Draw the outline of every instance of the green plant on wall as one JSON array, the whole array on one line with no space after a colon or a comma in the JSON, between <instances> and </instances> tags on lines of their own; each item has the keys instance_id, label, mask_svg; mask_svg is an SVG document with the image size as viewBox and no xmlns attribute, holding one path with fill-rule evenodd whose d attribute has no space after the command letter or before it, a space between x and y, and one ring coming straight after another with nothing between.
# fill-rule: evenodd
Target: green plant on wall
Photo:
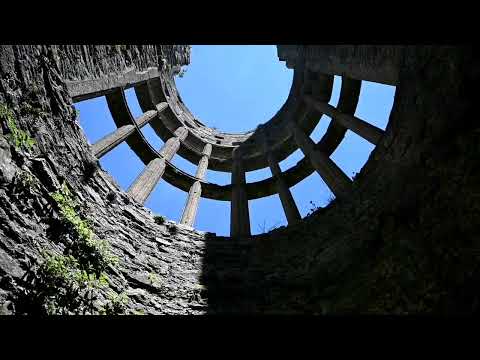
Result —
<instances>
[{"instance_id":1,"label":"green plant on wall","mask_svg":"<svg viewBox=\"0 0 480 360\"><path fill-rule=\"evenodd\" d=\"M28 133L23 130L18 128L13 111L3 104L0 104L0 119L6 121L7 126L10 131L10 138L12 142L17 149L25 148L29 151L35 144L35 140L28 135Z\"/></svg>"},{"instance_id":2,"label":"green plant on wall","mask_svg":"<svg viewBox=\"0 0 480 360\"><path fill-rule=\"evenodd\" d=\"M22 169L15 174L15 177L12 183L14 186L12 189L13 193L16 193L18 191L24 191L28 189L31 189L37 185L37 180L29 171Z\"/></svg>"},{"instance_id":3,"label":"green plant on wall","mask_svg":"<svg viewBox=\"0 0 480 360\"><path fill-rule=\"evenodd\" d=\"M158 215L156 215L152 218L154 218L155 223L161 225L165 223L166 219L164 216Z\"/></svg>"},{"instance_id":4,"label":"green plant on wall","mask_svg":"<svg viewBox=\"0 0 480 360\"><path fill-rule=\"evenodd\" d=\"M108 301L105 305L101 311L102 314L107 315L115 315L124 314L127 306L130 300L125 293L118 294L112 291L108 292Z\"/></svg>"},{"instance_id":5,"label":"green plant on wall","mask_svg":"<svg viewBox=\"0 0 480 360\"><path fill-rule=\"evenodd\" d=\"M26 189L26 187L30 187L34 184L34 180L35 181L33 177L30 173L26 171L22 171L19 176L19 179L21 183Z\"/></svg>"},{"instance_id":6,"label":"green plant on wall","mask_svg":"<svg viewBox=\"0 0 480 360\"><path fill-rule=\"evenodd\" d=\"M108 265L116 265L119 259L110 253L110 247L107 241L96 238L91 226L91 222L81 218L77 211L78 205L74 199L67 185L63 182L61 189L51 194L52 197L56 202L59 208L62 219L72 231L77 239L70 250L75 256L88 265L89 268L93 270L99 275Z\"/></svg>"},{"instance_id":7,"label":"green plant on wall","mask_svg":"<svg viewBox=\"0 0 480 360\"><path fill-rule=\"evenodd\" d=\"M20 110L22 114L30 114L37 117L44 117L48 116L48 113L44 111L42 111L42 108L37 106L35 107L30 104L31 103L25 102L21 105L21 109Z\"/></svg>"},{"instance_id":8,"label":"green plant on wall","mask_svg":"<svg viewBox=\"0 0 480 360\"><path fill-rule=\"evenodd\" d=\"M25 277L26 290L20 297L20 313L39 314L74 314L87 313L94 314L100 312L95 304L99 294L100 289L108 287L109 281L105 272L108 266L115 266L119 260L110 251L109 243L96 237L92 228L91 222L82 218L78 212L79 206L65 182L60 189L50 194L58 206L60 217L70 241L67 245L63 255L43 250L42 254L43 260L40 265L29 270ZM129 300L126 295L122 295L120 299L114 298L108 300L105 306L108 314L121 314Z\"/></svg>"},{"instance_id":9,"label":"green plant on wall","mask_svg":"<svg viewBox=\"0 0 480 360\"><path fill-rule=\"evenodd\" d=\"M149 272L148 278L150 282L153 286L156 286L160 284L161 283L160 280L159 276L156 274L151 272L150 274Z\"/></svg>"},{"instance_id":10,"label":"green plant on wall","mask_svg":"<svg viewBox=\"0 0 480 360\"><path fill-rule=\"evenodd\" d=\"M183 78L185 74L187 71L186 69L181 69L179 73L178 74L177 73L178 77Z\"/></svg>"},{"instance_id":11,"label":"green plant on wall","mask_svg":"<svg viewBox=\"0 0 480 360\"><path fill-rule=\"evenodd\" d=\"M105 276L101 276L97 278L95 274L90 274L86 271L82 269L81 263L74 257L70 255L55 254L49 251L42 251L43 262L36 269L27 271L24 280L29 286L24 295L19 305L19 313L25 312L31 314L42 314L51 315L96 313L96 309L94 303L96 299L96 290L109 285Z\"/></svg>"},{"instance_id":12,"label":"green plant on wall","mask_svg":"<svg viewBox=\"0 0 480 360\"><path fill-rule=\"evenodd\" d=\"M307 216L311 215L312 214L316 211L320 209L321 209L321 207L316 205L313 201L308 202L310 203L311 207L308 213L307 212Z\"/></svg>"}]
</instances>

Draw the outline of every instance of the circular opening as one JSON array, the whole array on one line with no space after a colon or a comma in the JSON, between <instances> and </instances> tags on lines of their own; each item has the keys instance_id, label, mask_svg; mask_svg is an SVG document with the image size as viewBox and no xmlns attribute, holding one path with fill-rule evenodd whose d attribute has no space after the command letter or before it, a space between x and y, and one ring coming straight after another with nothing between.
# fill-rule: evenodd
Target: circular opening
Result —
<instances>
[{"instance_id":1,"label":"circular opening","mask_svg":"<svg viewBox=\"0 0 480 360\"><path fill-rule=\"evenodd\" d=\"M184 103L196 118L200 119L207 126L218 129L227 133L240 133L255 129L258 125L271 119L281 107L287 99L293 79L293 70L286 68L284 63L278 60L276 46L242 45L227 46L213 45L198 45L191 48L191 62L182 76L177 76L175 80L178 91L181 95Z\"/></svg>"},{"instance_id":2,"label":"circular opening","mask_svg":"<svg viewBox=\"0 0 480 360\"><path fill-rule=\"evenodd\" d=\"M352 114L377 127L385 129L393 102L395 87L362 81L359 93L358 105L352 110ZM351 180L367 160L374 147L367 140L349 130L330 158ZM312 173L291 187L290 191L302 217L306 216L314 210L327 205L334 197L328 186L316 172ZM144 166L137 155L125 142L101 159L101 163L120 183L125 190L143 170ZM253 234L265 231L280 224L286 225L286 219L279 196L277 193L260 198L248 200L251 230ZM188 189L180 189L164 181L160 181L145 204L155 212L179 222L188 194ZM202 198L197 213L196 228L228 236L230 226L230 205L227 201ZM87 125L82 121L88 134L90 130L98 131L90 137L92 144L107 134L114 132L116 128L107 105L105 96L102 98L103 104L101 109L93 107L95 99L84 101L84 105L77 103L81 112L81 120L86 118L91 122ZM272 176L270 169L267 167L246 173L246 182L258 188L259 184L254 184ZM126 102L132 114L136 119L143 113L134 90L132 88L125 91ZM215 143L228 151L241 143L214 131L208 135ZM310 136L314 142L318 143L326 132L331 120L328 116L323 116ZM283 172L294 167L305 156L299 149L278 164ZM163 145L151 125L147 124L140 130L150 144L158 150ZM340 101L343 81L339 76L335 76L330 105L337 107ZM193 175L198 168L177 154L172 162L177 168ZM231 184L231 174L226 174L227 180L213 171L207 170L206 181L222 185ZM198 82L192 93L202 96L205 84ZM203 124L198 119L186 119L186 125L190 127ZM219 106L227 107L220 100L209 109L213 115ZM101 113L107 113L110 118L99 123L98 118ZM248 146L256 142L253 136L245 141ZM102 128L98 125L110 122L111 128ZM129 171L125 173L125 164L130 158ZM271 113L278 112L282 104ZM284 87L289 89L292 83L291 82ZM187 78L188 70L184 75L183 79ZM273 60L277 61L276 57L271 56ZM213 116L207 116L207 121ZM220 128L226 128L227 123ZM286 90L285 98L289 95ZM274 62L268 66L274 66Z\"/></svg>"}]
</instances>

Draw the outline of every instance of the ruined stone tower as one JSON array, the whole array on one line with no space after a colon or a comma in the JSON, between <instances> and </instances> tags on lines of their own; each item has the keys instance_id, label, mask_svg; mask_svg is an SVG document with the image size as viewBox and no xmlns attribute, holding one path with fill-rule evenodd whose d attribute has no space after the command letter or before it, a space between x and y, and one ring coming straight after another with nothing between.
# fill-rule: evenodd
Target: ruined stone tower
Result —
<instances>
[{"instance_id":1,"label":"ruined stone tower","mask_svg":"<svg viewBox=\"0 0 480 360\"><path fill-rule=\"evenodd\" d=\"M189 46L61 46L0 46L0 302L2 314L98 314L306 313L310 314L365 313L395 314L418 313L470 313L478 311L479 249L479 128L472 118L473 85L478 77L478 58L470 47L424 46L278 46L278 58L295 71L288 99L275 115L262 126L243 134L229 134L207 127L192 115L177 93L173 76L191 60ZM385 132L354 115L363 80L396 86L395 100ZM103 95L118 129L90 146L78 124L72 103ZM98 159L124 141L145 164L145 168L125 193L99 165ZM289 189L315 171L337 197L331 204L302 219ZM354 182L329 158L349 130L376 146ZM143 205L161 179L189 194L179 224L156 218ZM278 193L289 225L261 235L251 236L248 201ZM229 238L198 231L193 227L200 197L231 202ZM123 90L133 87L144 114L135 119L129 111ZM231 172L231 185L219 185L205 181L206 169ZM332 119L325 135L317 144L309 137L323 113ZM148 123L165 143L161 149L153 149L139 129ZM198 166L195 176L185 173L170 162L176 153ZM300 148L305 158L283 173L278 163ZM268 167L273 177L247 184L245 172ZM343 77L338 107L329 105L334 74Z\"/></svg>"}]
</instances>

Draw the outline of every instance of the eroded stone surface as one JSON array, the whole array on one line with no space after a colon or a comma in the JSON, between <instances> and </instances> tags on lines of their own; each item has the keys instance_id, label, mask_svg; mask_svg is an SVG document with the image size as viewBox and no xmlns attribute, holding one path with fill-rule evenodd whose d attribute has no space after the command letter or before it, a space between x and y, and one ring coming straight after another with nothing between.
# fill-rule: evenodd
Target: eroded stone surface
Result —
<instances>
[{"instance_id":1,"label":"eroded stone surface","mask_svg":"<svg viewBox=\"0 0 480 360\"><path fill-rule=\"evenodd\" d=\"M112 289L129 295L128 311L150 314L195 314L227 312L285 313L469 313L478 311L479 250L478 235L479 213L479 129L469 108L478 76L478 58L467 48L405 47L394 105L385 135L356 179L348 197L316 212L295 225L241 241L218 237L167 221L163 224L156 224L151 212L132 201L98 165L79 126L63 78L78 79L77 75L65 76L69 69L78 69L78 76L110 72L109 63L96 64L95 56L83 57L84 66L78 63L82 53L74 47L56 50L46 46L1 46L0 51L0 102L14 110L18 125L38 141L32 151L18 150L8 142L8 130L3 123L0 138L0 305L2 313L15 313L15 290L22 286L21 277L31 264L40 261L40 249L62 250L54 224L58 216L49 194L66 181L80 200L83 215L92 220L95 233L112 244L112 250L120 259L119 267L108 270ZM156 62L147 52L111 63L114 72L133 66L144 67ZM183 63L182 48L161 47L171 65Z\"/></svg>"}]
</instances>

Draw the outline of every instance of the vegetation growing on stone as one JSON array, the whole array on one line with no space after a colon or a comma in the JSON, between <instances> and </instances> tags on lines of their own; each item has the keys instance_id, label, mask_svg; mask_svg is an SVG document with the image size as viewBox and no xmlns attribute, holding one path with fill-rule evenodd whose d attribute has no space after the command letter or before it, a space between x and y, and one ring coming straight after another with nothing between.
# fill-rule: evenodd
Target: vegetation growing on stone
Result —
<instances>
[{"instance_id":1,"label":"vegetation growing on stone","mask_svg":"<svg viewBox=\"0 0 480 360\"><path fill-rule=\"evenodd\" d=\"M115 266L119 259L111 254L109 242L96 238L89 220L82 219L78 212L78 205L65 182L64 182L59 190L50 194L59 209L61 220L65 226L66 235L69 241L63 254L55 254L51 252L42 252L43 261L38 268L31 270L27 273L25 281L29 286L23 295L20 307L27 313L50 314L71 314L88 313L93 314L99 311L93 302L98 298L97 290L108 286L108 278L105 272L108 266ZM120 298L112 295L101 312L107 314L121 314L124 306L126 294Z\"/></svg>"},{"instance_id":2,"label":"vegetation growing on stone","mask_svg":"<svg viewBox=\"0 0 480 360\"><path fill-rule=\"evenodd\" d=\"M34 178L33 177L30 173L26 171L22 171L18 176L20 181L24 187L28 187L32 186L34 182Z\"/></svg>"},{"instance_id":3,"label":"vegetation growing on stone","mask_svg":"<svg viewBox=\"0 0 480 360\"><path fill-rule=\"evenodd\" d=\"M278 221L274 224L270 226L267 226L267 222L265 218L263 221L263 223L259 223L257 226L260 233L267 233L272 231L280 227L281 225L281 221Z\"/></svg>"},{"instance_id":4,"label":"vegetation growing on stone","mask_svg":"<svg viewBox=\"0 0 480 360\"><path fill-rule=\"evenodd\" d=\"M104 287L108 285L107 277L103 275L97 278L95 274L92 274L83 269L81 264L74 256L57 254L47 251L42 252L43 261L38 268L30 269L25 276L25 281L29 286L25 291L19 303L18 309L19 313L24 313L41 315L90 314L95 313L96 289Z\"/></svg>"},{"instance_id":5,"label":"vegetation growing on stone","mask_svg":"<svg viewBox=\"0 0 480 360\"><path fill-rule=\"evenodd\" d=\"M29 134L23 130L18 128L13 111L3 104L0 104L0 119L3 119L5 121L10 132L10 139L14 145L18 149L25 148L29 151L35 144L35 140L29 136Z\"/></svg>"},{"instance_id":6,"label":"vegetation growing on stone","mask_svg":"<svg viewBox=\"0 0 480 360\"><path fill-rule=\"evenodd\" d=\"M30 103L26 102L25 101L22 105L21 110L20 108L21 113L26 114L31 114L35 116L43 116L43 117L48 115L47 112L43 111L42 110L41 108L37 106L37 107L32 106Z\"/></svg>"},{"instance_id":7,"label":"vegetation growing on stone","mask_svg":"<svg viewBox=\"0 0 480 360\"><path fill-rule=\"evenodd\" d=\"M211 313L243 311L281 313L395 313L455 312L478 313L479 247L477 234L479 208L478 174L479 126L470 120L466 108L473 95L476 60L464 51L406 47L401 66L397 74L400 85L397 89L388 134L369 159L364 171L365 182L357 183L359 191L327 212L319 210L315 215L294 227L257 241L201 241L201 234L184 230L168 249L162 246L164 232L153 226L147 213L129 216L129 196L114 208L95 200L107 190L104 180L87 189L93 197L84 199L96 213L99 223L116 217L106 231L113 231L126 255L125 277L112 278L118 284L125 281L136 287L135 301L153 314L152 305L163 313L199 313L200 301L190 294L201 293L200 285L190 286L201 280L208 288L207 311ZM135 50L109 60L102 51L69 47L61 49L63 62L59 79L46 47L19 47L2 52L2 83L1 96L19 101L20 94L39 85L38 101L59 110L56 119L47 119L42 137L45 142L44 156L54 160L37 172L30 161L15 155L0 171L0 177L10 180L12 173L18 175L5 190L22 190L20 165L37 181L39 190L24 194L1 192L1 208L2 268L0 301L17 286L25 258L37 259L34 244L49 243L64 254L46 253L35 273L37 303L43 306L41 313L79 313L88 309L98 289L87 291L103 281L92 271L82 270L87 262L74 251L81 232L62 215L61 234L51 237L42 230L50 223L44 219L50 207L43 196L61 174L84 168L80 163L84 141L62 123L72 115L65 107L69 102L62 79L81 78L72 75L93 75L101 80L124 69L124 59L128 66L137 64ZM136 275L153 266L166 269L164 292L145 285L143 277L136 280ZM316 49L296 48L292 64L316 67ZM124 310L126 294L110 294L103 313L115 314ZM307 70L303 84L308 91L310 84L328 84ZM340 51L364 60L373 59L367 52L344 48ZM79 208L73 205L74 211L87 230L93 228ZM356 98L343 96L341 103L356 105ZM86 61L81 67L73 60L83 53ZM65 136L66 146L55 146L59 136ZM341 91L349 89L347 73ZM83 246L87 257L92 247ZM32 214L22 210L22 206L29 207ZM140 52L142 63L148 54ZM155 59L164 53L155 51Z\"/></svg>"},{"instance_id":8,"label":"vegetation growing on stone","mask_svg":"<svg viewBox=\"0 0 480 360\"><path fill-rule=\"evenodd\" d=\"M145 315L145 313L144 309L140 308L133 311L134 316L135 315Z\"/></svg>"},{"instance_id":9,"label":"vegetation growing on stone","mask_svg":"<svg viewBox=\"0 0 480 360\"><path fill-rule=\"evenodd\" d=\"M178 72L178 77L183 78L183 77L185 74L187 70L185 69L181 69L179 73Z\"/></svg>"},{"instance_id":10,"label":"vegetation growing on stone","mask_svg":"<svg viewBox=\"0 0 480 360\"><path fill-rule=\"evenodd\" d=\"M154 285L154 286L159 284L160 283L160 279L158 275L154 273L150 272L152 273L149 273L148 278L151 284Z\"/></svg>"},{"instance_id":11,"label":"vegetation growing on stone","mask_svg":"<svg viewBox=\"0 0 480 360\"><path fill-rule=\"evenodd\" d=\"M63 183L61 189L51 194L52 197L56 202L59 208L62 219L71 229L76 236L77 240L73 245L72 251L77 257L81 259L87 264L89 269L93 270L99 273L105 269L110 265L115 265L119 259L110 253L110 247L107 241L96 238L89 221L81 218L77 211L78 205L74 199L67 185Z\"/></svg>"},{"instance_id":12,"label":"vegetation growing on stone","mask_svg":"<svg viewBox=\"0 0 480 360\"><path fill-rule=\"evenodd\" d=\"M154 219L155 223L161 225L165 223L166 219L164 216L163 216L158 215L154 216Z\"/></svg>"},{"instance_id":13,"label":"vegetation growing on stone","mask_svg":"<svg viewBox=\"0 0 480 360\"><path fill-rule=\"evenodd\" d=\"M313 201L309 201L309 202L311 206L311 207L308 213L307 212L307 216L311 215L312 214L321 208L321 207L316 205Z\"/></svg>"},{"instance_id":14,"label":"vegetation growing on stone","mask_svg":"<svg viewBox=\"0 0 480 360\"><path fill-rule=\"evenodd\" d=\"M108 297L109 301L107 302L105 306L100 312L101 314L108 315L117 315L125 313L126 308L130 300L129 300L128 296L124 293L118 294L112 291L108 293Z\"/></svg>"},{"instance_id":15,"label":"vegetation growing on stone","mask_svg":"<svg viewBox=\"0 0 480 360\"><path fill-rule=\"evenodd\" d=\"M22 169L16 173L14 180L12 182L12 189L15 193L18 192L23 192L30 189L36 185L36 179L29 171L25 170Z\"/></svg>"}]
</instances>

